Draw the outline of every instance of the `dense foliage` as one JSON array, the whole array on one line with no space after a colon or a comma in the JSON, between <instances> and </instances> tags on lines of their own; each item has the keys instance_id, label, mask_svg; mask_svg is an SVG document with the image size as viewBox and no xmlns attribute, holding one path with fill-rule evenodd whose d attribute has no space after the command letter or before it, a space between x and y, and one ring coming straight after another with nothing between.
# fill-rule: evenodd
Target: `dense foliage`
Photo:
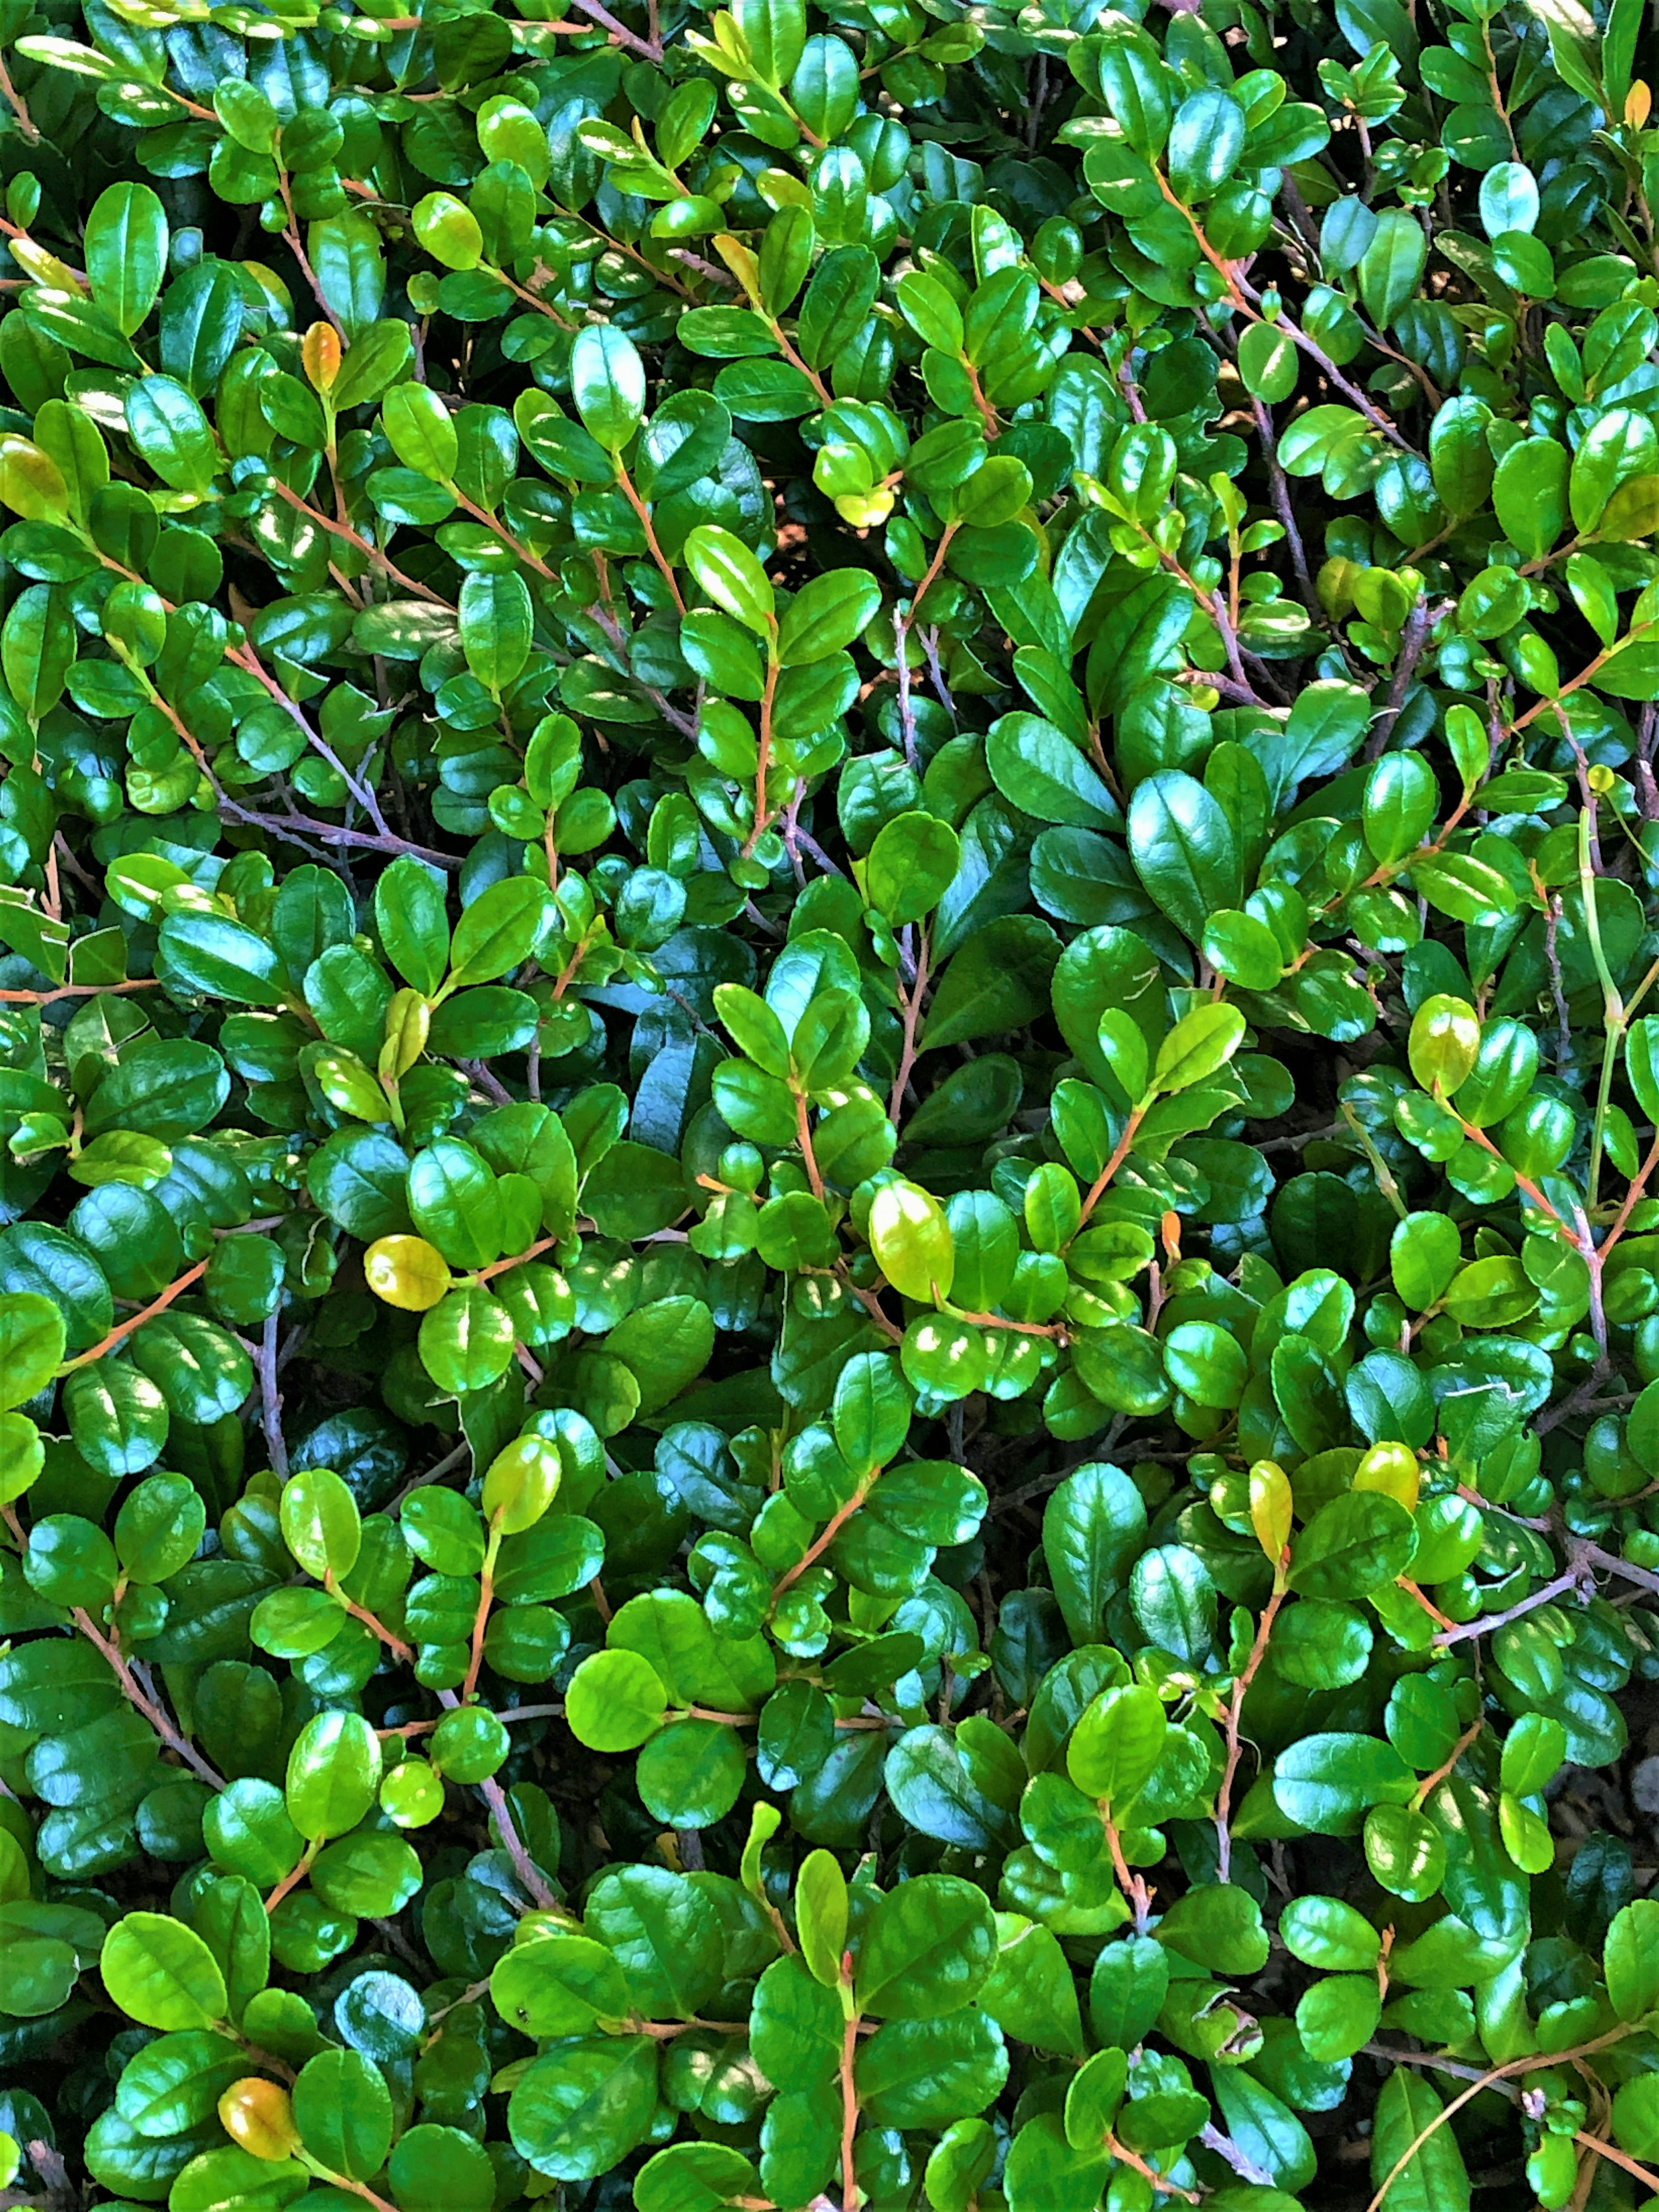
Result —
<instances>
[{"instance_id":1,"label":"dense foliage","mask_svg":"<svg viewBox=\"0 0 1659 2212\"><path fill-rule=\"evenodd\" d=\"M1659 1672L1659 266L1643 0L1222 0L1103 13L1097 0L764 0L381 8L367 0L0 0L7 279L0 336L0 2205L169 2210L794 2212L1467 2210L1659 2203L1659 1911L1638 1755Z\"/></svg>"}]
</instances>

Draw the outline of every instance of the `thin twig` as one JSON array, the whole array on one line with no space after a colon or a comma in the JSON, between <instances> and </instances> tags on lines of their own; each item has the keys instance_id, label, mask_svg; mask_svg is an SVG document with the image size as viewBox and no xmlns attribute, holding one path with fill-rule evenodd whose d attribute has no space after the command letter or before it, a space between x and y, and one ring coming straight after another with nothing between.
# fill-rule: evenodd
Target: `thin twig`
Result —
<instances>
[{"instance_id":1,"label":"thin twig","mask_svg":"<svg viewBox=\"0 0 1659 2212\"><path fill-rule=\"evenodd\" d=\"M285 1481L289 1472L289 1461L282 1423L283 1398L277 1378L278 1310L274 1308L264 1322L260 1340L257 1368L261 1401L262 1423L271 1470Z\"/></svg>"},{"instance_id":2,"label":"thin twig","mask_svg":"<svg viewBox=\"0 0 1659 2212\"><path fill-rule=\"evenodd\" d=\"M114 1673L123 1694L153 1727L161 1740L210 1787L218 1791L226 1786L224 1780L173 1723L163 1709L141 1689L131 1667L113 1641L103 1635L84 1607L70 1608L76 1627L102 1656Z\"/></svg>"}]
</instances>

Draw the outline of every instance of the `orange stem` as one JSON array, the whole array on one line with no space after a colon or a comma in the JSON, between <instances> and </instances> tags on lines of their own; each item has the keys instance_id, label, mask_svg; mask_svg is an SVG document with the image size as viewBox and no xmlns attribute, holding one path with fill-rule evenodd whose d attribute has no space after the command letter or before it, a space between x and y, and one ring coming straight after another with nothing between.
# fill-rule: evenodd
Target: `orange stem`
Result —
<instances>
[{"instance_id":1,"label":"orange stem","mask_svg":"<svg viewBox=\"0 0 1659 2212\"><path fill-rule=\"evenodd\" d=\"M138 1328L165 1309L204 1274L210 1262L204 1259L166 1288L151 1304L132 1316L118 1323L91 1349L64 1363L58 1373L64 1374L94 1362Z\"/></svg>"}]
</instances>

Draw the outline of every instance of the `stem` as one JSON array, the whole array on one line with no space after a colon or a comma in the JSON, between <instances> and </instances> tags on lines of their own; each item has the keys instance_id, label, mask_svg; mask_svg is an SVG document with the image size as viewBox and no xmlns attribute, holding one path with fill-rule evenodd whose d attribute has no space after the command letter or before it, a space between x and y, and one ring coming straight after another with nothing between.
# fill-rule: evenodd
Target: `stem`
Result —
<instances>
[{"instance_id":1,"label":"stem","mask_svg":"<svg viewBox=\"0 0 1659 2212\"><path fill-rule=\"evenodd\" d=\"M647 506L635 487L626 468L618 458L617 464L618 485L640 520L651 556L668 586L677 611L683 618L686 611L684 602L672 564L665 559L657 538Z\"/></svg>"},{"instance_id":2,"label":"stem","mask_svg":"<svg viewBox=\"0 0 1659 2212\"><path fill-rule=\"evenodd\" d=\"M1575 2130L1573 2141L1595 2155L1611 2161L1635 2177L1650 2191L1659 2194L1659 2175L1614 2146L1585 2130Z\"/></svg>"},{"instance_id":3,"label":"stem","mask_svg":"<svg viewBox=\"0 0 1659 2212\"><path fill-rule=\"evenodd\" d=\"M1461 1735L1447 1759L1420 1785L1413 1800L1413 1809L1419 1810L1437 1787L1450 1776L1463 1755L1480 1734L1485 1725L1484 1715L1480 1715Z\"/></svg>"},{"instance_id":4,"label":"stem","mask_svg":"<svg viewBox=\"0 0 1659 2212\"><path fill-rule=\"evenodd\" d=\"M42 134L31 118L26 101L16 91L5 65L3 49L0 49L0 94L12 111L20 136L31 146L42 143Z\"/></svg>"},{"instance_id":5,"label":"stem","mask_svg":"<svg viewBox=\"0 0 1659 2212\"><path fill-rule=\"evenodd\" d=\"M265 1320L260 1342L258 1371L261 1398L262 1422L271 1470L285 1481L289 1472L289 1461L282 1423L283 1397L278 1385L277 1369L278 1313L275 1310Z\"/></svg>"},{"instance_id":6,"label":"stem","mask_svg":"<svg viewBox=\"0 0 1659 2212\"><path fill-rule=\"evenodd\" d=\"M854 1496L834 1514L819 1537L816 1539L799 1562L783 1574L774 1585L770 1603L774 1607L780 1597L824 1552L846 1522L864 1502L869 1486L867 1483L860 1485Z\"/></svg>"},{"instance_id":7,"label":"stem","mask_svg":"<svg viewBox=\"0 0 1659 2212\"><path fill-rule=\"evenodd\" d=\"M1496 1158L1514 1176L1516 1182L1538 1209L1550 1217L1593 1267L1594 1248L1585 1252L1579 1236L1531 1178L1514 1168L1484 1131L1465 1119L1443 1097L1437 1101L1454 1116L1465 1135Z\"/></svg>"},{"instance_id":8,"label":"stem","mask_svg":"<svg viewBox=\"0 0 1659 2212\"><path fill-rule=\"evenodd\" d=\"M1246 2182L1258 2187L1273 2187L1274 2177L1249 2157L1232 2139L1210 2123L1206 2123L1200 2132L1200 2139L1205 2146L1223 2160Z\"/></svg>"},{"instance_id":9,"label":"stem","mask_svg":"<svg viewBox=\"0 0 1659 2212\"><path fill-rule=\"evenodd\" d=\"M151 1303L137 1314L116 1324L108 1334L91 1349L66 1362L58 1371L60 1377L97 1360L125 1338L167 1307L204 1274L210 1262L204 1259L170 1285Z\"/></svg>"},{"instance_id":10,"label":"stem","mask_svg":"<svg viewBox=\"0 0 1659 2212\"><path fill-rule=\"evenodd\" d=\"M1401 450L1412 454L1416 452L1389 420L1361 390L1350 382L1334 362L1288 315L1280 313L1274 326L1318 366L1329 382L1361 413L1364 419ZM1164 198L1185 217L1203 254L1225 282L1231 305L1251 321L1264 320L1255 302L1260 298L1244 281L1242 265L1219 256L1206 239L1200 224L1170 188L1161 170L1155 167L1154 173Z\"/></svg>"},{"instance_id":11,"label":"stem","mask_svg":"<svg viewBox=\"0 0 1659 2212\"><path fill-rule=\"evenodd\" d=\"M279 192L289 220L282 235L295 259L319 307L343 344L348 342L344 328L328 300L305 251L294 208L287 172L278 171Z\"/></svg>"},{"instance_id":12,"label":"stem","mask_svg":"<svg viewBox=\"0 0 1659 2212\"><path fill-rule=\"evenodd\" d=\"M317 2178L360 2197L380 2212L397 2212L397 2209L363 2183L328 2168L301 2153L301 2160Z\"/></svg>"},{"instance_id":13,"label":"stem","mask_svg":"<svg viewBox=\"0 0 1659 2212\"><path fill-rule=\"evenodd\" d=\"M491 1263L478 1270L471 1279L475 1284L482 1285L501 1273L527 1262L557 1244L561 1240L556 1237L546 1237L533 1243L522 1253Z\"/></svg>"},{"instance_id":14,"label":"stem","mask_svg":"<svg viewBox=\"0 0 1659 2212\"><path fill-rule=\"evenodd\" d=\"M1143 1876L1129 1869L1122 1849L1119 1831L1116 1826L1103 1814L1103 1826L1118 1882L1133 1912L1135 1934L1139 1936L1145 1935L1151 1918L1151 1904L1152 1894Z\"/></svg>"},{"instance_id":15,"label":"stem","mask_svg":"<svg viewBox=\"0 0 1659 2212\"><path fill-rule=\"evenodd\" d=\"M494 1776L484 1778L477 1786L487 1804L522 1887L538 1908L554 1908L559 1900L534 1863L517 1831L500 1783ZM442 1689L436 1693L447 1710L459 1710L462 1701L453 1690Z\"/></svg>"},{"instance_id":16,"label":"stem","mask_svg":"<svg viewBox=\"0 0 1659 2212\"><path fill-rule=\"evenodd\" d=\"M1430 618L1426 599L1420 592L1408 613L1402 632L1399 656L1384 708L1376 720L1364 750L1364 758L1375 761L1384 750L1401 712L1429 633Z\"/></svg>"},{"instance_id":17,"label":"stem","mask_svg":"<svg viewBox=\"0 0 1659 2212\"><path fill-rule=\"evenodd\" d=\"M846 1270L845 1263L842 1262L830 1271L847 1290L863 1307L872 1321L894 1345L902 1344L904 1334L883 1311L877 1291L853 1283Z\"/></svg>"},{"instance_id":18,"label":"stem","mask_svg":"<svg viewBox=\"0 0 1659 2212\"><path fill-rule=\"evenodd\" d=\"M264 1900L264 1909L268 1916L306 1878L322 1846L324 1838L319 1836L308 1839L301 1858L294 1868L272 1890Z\"/></svg>"},{"instance_id":19,"label":"stem","mask_svg":"<svg viewBox=\"0 0 1659 2212\"><path fill-rule=\"evenodd\" d=\"M461 858L410 842L388 830L382 834L373 834L298 815L289 818L248 810L221 791L218 795L219 810L226 817L263 830L280 840L301 846L308 836L325 843L398 854L411 854L428 863L453 872L462 866Z\"/></svg>"},{"instance_id":20,"label":"stem","mask_svg":"<svg viewBox=\"0 0 1659 2212\"><path fill-rule=\"evenodd\" d=\"M1487 1634L1566 1594L1583 1591L1583 1569L1576 1567L1503 1612L1454 1626L1437 1635L1431 1641L1438 1650Z\"/></svg>"},{"instance_id":21,"label":"stem","mask_svg":"<svg viewBox=\"0 0 1659 2212\"><path fill-rule=\"evenodd\" d=\"M1014 1320L994 1313L968 1311L954 1308L946 1302L945 1310L956 1318L968 1323L1052 1340L1063 1344L1070 1340L1065 1323L1035 1323Z\"/></svg>"},{"instance_id":22,"label":"stem","mask_svg":"<svg viewBox=\"0 0 1659 2212\"><path fill-rule=\"evenodd\" d=\"M270 485L277 495L328 532L353 545L374 564L416 596L447 608L452 607L441 595L404 572L385 553L347 523L335 520L312 506L273 474Z\"/></svg>"},{"instance_id":23,"label":"stem","mask_svg":"<svg viewBox=\"0 0 1659 2212\"><path fill-rule=\"evenodd\" d=\"M621 22L599 0L570 0L574 4L611 33L612 39L653 64L661 64L665 49L655 40L643 40Z\"/></svg>"},{"instance_id":24,"label":"stem","mask_svg":"<svg viewBox=\"0 0 1659 2212\"><path fill-rule=\"evenodd\" d=\"M756 776L753 824L742 848L743 857L748 858L768 824L766 811L766 784L773 744L772 715L781 665L775 658L769 655L763 697L760 705L760 727Z\"/></svg>"},{"instance_id":25,"label":"stem","mask_svg":"<svg viewBox=\"0 0 1659 2212\"><path fill-rule=\"evenodd\" d=\"M101 1634L86 1608L76 1606L70 1610L77 1628L95 1647L114 1672L123 1693L156 1731L166 1745L181 1758L204 1782L216 1791L226 1787L224 1780L177 1728L161 1707L142 1690L115 1642Z\"/></svg>"},{"instance_id":26,"label":"stem","mask_svg":"<svg viewBox=\"0 0 1659 2212\"><path fill-rule=\"evenodd\" d=\"M499 1528L492 1528L480 1577L480 1593L472 1627L469 1664L460 1694L463 1703L472 1698L482 1663L485 1632L493 1598L494 1572L501 1538Z\"/></svg>"},{"instance_id":27,"label":"stem","mask_svg":"<svg viewBox=\"0 0 1659 2212\"><path fill-rule=\"evenodd\" d=\"M864 2199L856 2179L855 2142L859 2109L854 2070L859 2021L852 1994L852 1953L844 1952L842 1968L842 1994L846 2016L839 2072L842 2111L841 2158L843 2212L859 2212Z\"/></svg>"},{"instance_id":28,"label":"stem","mask_svg":"<svg viewBox=\"0 0 1659 2212\"><path fill-rule=\"evenodd\" d=\"M1111 2131L1108 2130L1103 2144L1111 2157L1140 2175L1158 2194L1173 2197L1183 2203L1196 2204L1201 2202L1199 2193L1175 2184L1158 2173L1139 2155L1121 2142Z\"/></svg>"},{"instance_id":29,"label":"stem","mask_svg":"<svg viewBox=\"0 0 1659 2212\"><path fill-rule=\"evenodd\" d=\"M140 978L112 984L93 985L64 984L43 993L18 989L0 989L0 1002L45 1006L64 998L119 994L161 987L159 978Z\"/></svg>"},{"instance_id":30,"label":"stem","mask_svg":"<svg viewBox=\"0 0 1659 2212\"><path fill-rule=\"evenodd\" d=\"M313 729L299 707L264 666L252 643L227 650L226 658L254 676L274 701L296 723L309 745L340 778L382 836L392 836L374 791L351 775L320 732Z\"/></svg>"},{"instance_id":31,"label":"stem","mask_svg":"<svg viewBox=\"0 0 1659 2212\"><path fill-rule=\"evenodd\" d=\"M1258 398L1252 402L1268 473L1272 499L1276 515L1285 529L1299 596L1305 608L1322 627L1325 623L1324 613L1317 600L1290 492L1288 479L1277 455L1277 434L1270 406Z\"/></svg>"},{"instance_id":32,"label":"stem","mask_svg":"<svg viewBox=\"0 0 1659 2212\"><path fill-rule=\"evenodd\" d=\"M1553 708L1559 710L1559 702L1592 680L1614 653L1641 638L1659 625L1659 617L1654 622L1632 626L1624 639L1615 641L1614 644L1602 648L1578 674L1564 684L1553 697L1541 698L1512 724L1512 733L1517 733L1540 715Z\"/></svg>"},{"instance_id":33,"label":"stem","mask_svg":"<svg viewBox=\"0 0 1659 2212\"><path fill-rule=\"evenodd\" d=\"M1392 2185L1435 2132L1483 2089L1495 2086L1524 2073L1559 2066L1565 2067L1573 2061L1603 2049L1636 2032L1639 2022L1625 2023L1589 2041L1560 2052L1531 2054L1511 2061L1478 2077L1445 2106L1417 2135L1397 2160L1366 2207L1366 2212L1379 2212Z\"/></svg>"},{"instance_id":34,"label":"stem","mask_svg":"<svg viewBox=\"0 0 1659 2212\"><path fill-rule=\"evenodd\" d=\"M1612 976L1601 940L1595 895L1595 878L1591 845L1593 794L1578 817L1578 860L1581 895L1584 908L1586 929L1593 960L1603 991L1604 1048L1597 1101L1592 1125L1586 1184L1586 1208L1593 1211L1596 1203L1607 1116L1610 1103L1614 1067L1625 1033L1626 1011Z\"/></svg>"},{"instance_id":35,"label":"stem","mask_svg":"<svg viewBox=\"0 0 1659 2212\"><path fill-rule=\"evenodd\" d=\"M915 975L909 995L901 994L903 1011L903 1030L902 1051L888 1107L888 1120L897 1128L903 1097L915 1061L917 1033L922 1000L928 979L929 940L925 921L919 928Z\"/></svg>"},{"instance_id":36,"label":"stem","mask_svg":"<svg viewBox=\"0 0 1659 2212\"><path fill-rule=\"evenodd\" d=\"M824 1195L824 1183L816 1159L811 1139L809 1103L806 1095L803 1091L796 1096L798 1139L813 1195L821 1201Z\"/></svg>"},{"instance_id":37,"label":"stem","mask_svg":"<svg viewBox=\"0 0 1659 2212\"><path fill-rule=\"evenodd\" d=\"M1273 1590L1262 1613L1247 1663L1235 1682L1225 1726L1226 1757L1222 1781L1218 1791L1214 1817L1218 1842L1218 1879L1224 1883L1230 1882L1231 1844L1229 1823L1231 1794L1241 1753L1240 1726L1244 1698L1265 1656L1276 1615L1287 1590L1281 1578L1289 1553L1282 1554Z\"/></svg>"},{"instance_id":38,"label":"stem","mask_svg":"<svg viewBox=\"0 0 1659 2212\"><path fill-rule=\"evenodd\" d=\"M1132 1147L1134 1136L1147 1109L1143 1103L1132 1110L1121 1135L1110 1157L1085 1199L1082 1206L1079 1226L1086 1225L1095 1207Z\"/></svg>"},{"instance_id":39,"label":"stem","mask_svg":"<svg viewBox=\"0 0 1659 2212\"><path fill-rule=\"evenodd\" d=\"M415 1656L412 1647L398 1637L372 1612L349 1599L339 1588L331 1570L325 1579L324 1589L352 1617L359 1620L400 1660L411 1662Z\"/></svg>"},{"instance_id":40,"label":"stem","mask_svg":"<svg viewBox=\"0 0 1659 2212\"><path fill-rule=\"evenodd\" d=\"M1623 1203L1597 1253L1597 1265L1604 1265L1608 1251L1625 1232L1630 1218L1659 1161L1659 1134L1652 1146L1636 1179L1632 1183Z\"/></svg>"}]
</instances>

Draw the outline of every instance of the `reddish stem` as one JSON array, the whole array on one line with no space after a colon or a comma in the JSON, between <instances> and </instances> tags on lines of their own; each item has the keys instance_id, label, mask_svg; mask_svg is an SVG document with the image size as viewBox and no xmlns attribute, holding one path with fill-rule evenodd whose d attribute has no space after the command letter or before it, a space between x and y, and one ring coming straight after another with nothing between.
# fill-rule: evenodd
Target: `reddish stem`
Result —
<instances>
[{"instance_id":1,"label":"reddish stem","mask_svg":"<svg viewBox=\"0 0 1659 2212\"><path fill-rule=\"evenodd\" d=\"M1231 1880L1231 1843L1229 1823L1231 1793L1241 1753L1240 1725L1244 1698L1266 1653L1276 1615L1286 1592L1278 1580L1261 1619L1249 1656L1233 1688L1225 1727L1226 1756L1222 1782L1218 1791L1214 1817L1218 1839L1218 1880L1224 1884Z\"/></svg>"},{"instance_id":2,"label":"reddish stem","mask_svg":"<svg viewBox=\"0 0 1659 2212\"><path fill-rule=\"evenodd\" d=\"M210 1262L204 1259L170 1285L150 1304L137 1314L118 1323L91 1349L64 1363L59 1374L65 1374L96 1361L125 1338L167 1307L204 1274Z\"/></svg>"}]
</instances>

